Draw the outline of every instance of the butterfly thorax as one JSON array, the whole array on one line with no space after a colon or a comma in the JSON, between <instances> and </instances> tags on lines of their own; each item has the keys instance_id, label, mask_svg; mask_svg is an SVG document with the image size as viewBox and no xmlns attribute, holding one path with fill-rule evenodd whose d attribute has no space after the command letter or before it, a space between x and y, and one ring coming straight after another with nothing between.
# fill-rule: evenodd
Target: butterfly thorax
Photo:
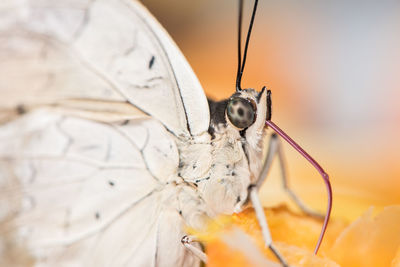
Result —
<instances>
[{"instance_id":1,"label":"butterfly thorax","mask_svg":"<svg viewBox=\"0 0 400 267\"><path fill-rule=\"evenodd\" d=\"M265 131L263 127L249 128L244 131L240 131L222 119L220 113L216 113L211 109L214 107L211 102L210 108L211 114L211 120L209 132L203 135L193 138L188 142L188 140L179 140L177 143L180 156L180 162L177 175L182 179L187 186L193 189L192 195L198 198L197 210L204 210L208 216L213 217L219 214L230 214L240 211L247 198L249 185L254 182L260 171L261 166L260 159L262 155L262 144ZM215 104L220 105L217 109L224 110L224 105L226 108L226 101L222 101Z\"/></svg>"}]
</instances>

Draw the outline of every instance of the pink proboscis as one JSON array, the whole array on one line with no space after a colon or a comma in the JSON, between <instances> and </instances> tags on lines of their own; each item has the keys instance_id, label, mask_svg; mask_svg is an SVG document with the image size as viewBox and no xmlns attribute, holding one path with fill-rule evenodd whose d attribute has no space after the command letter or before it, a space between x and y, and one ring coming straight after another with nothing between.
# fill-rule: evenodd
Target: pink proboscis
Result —
<instances>
[{"instance_id":1,"label":"pink proboscis","mask_svg":"<svg viewBox=\"0 0 400 267\"><path fill-rule=\"evenodd\" d=\"M271 121L267 119L266 125L270 127L280 136L285 140L296 150L313 165L322 177L325 183L327 190L328 194L328 198L327 209L322 228L317 244L314 251L314 254L317 254L326 231L330 216L332 207L332 190L328 175L318 163L299 145L281 129L275 124Z\"/></svg>"}]
</instances>

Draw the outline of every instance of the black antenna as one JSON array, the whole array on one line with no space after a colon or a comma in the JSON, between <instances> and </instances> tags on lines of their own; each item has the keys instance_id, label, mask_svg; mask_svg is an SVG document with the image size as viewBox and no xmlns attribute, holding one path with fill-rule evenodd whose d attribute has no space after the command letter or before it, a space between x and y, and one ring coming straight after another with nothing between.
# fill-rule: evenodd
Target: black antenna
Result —
<instances>
[{"instance_id":1,"label":"black antenna","mask_svg":"<svg viewBox=\"0 0 400 267\"><path fill-rule=\"evenodd\" d=\"M251 34L254 22L256 12L258 3L258 0L255 0L255 1L251 18L247 35L244 52L243 57L243 61L242 63L241 52L241 36L242 20L243 4L243 0L239 0L239 14L238 35L238 65L236 83L236 91L238 91L242 90L241 85L241 81L245 65L247 54L248 47Z\"/></svg>"},{"instance_id":2,"label":"black antenna","mask_svg":"<svg viewBox=\"0 0 400 267\"><path fill-rule=\"evenodd\" d=\"M241 89L241 85L239 77L242 75L240 75L241 67L241 36L242 20L243 4L243 0L239 0L239 7L238 26L238 65L237 70L236 87L236 91L240 91Z\"/></svg>"}]
</instances>

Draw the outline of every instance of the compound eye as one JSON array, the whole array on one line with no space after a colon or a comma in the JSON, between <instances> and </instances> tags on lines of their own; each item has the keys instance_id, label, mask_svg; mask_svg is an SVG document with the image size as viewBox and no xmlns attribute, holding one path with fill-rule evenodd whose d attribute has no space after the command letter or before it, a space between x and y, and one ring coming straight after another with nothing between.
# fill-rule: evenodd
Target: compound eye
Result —
<instances>
[{"instance_id":1,"label":"compound eye","mask_svg":"<svg viewBox=\"0 0 400 267\"><path fill-rule=\"evenodd\" d=\"M254 123L256 115L256 107L248 100L243 98L237 97L233 97L228 101L226 113L229 120L234 126L240 129L246 128L250 126Z\"/></svg>"}]
</instances>

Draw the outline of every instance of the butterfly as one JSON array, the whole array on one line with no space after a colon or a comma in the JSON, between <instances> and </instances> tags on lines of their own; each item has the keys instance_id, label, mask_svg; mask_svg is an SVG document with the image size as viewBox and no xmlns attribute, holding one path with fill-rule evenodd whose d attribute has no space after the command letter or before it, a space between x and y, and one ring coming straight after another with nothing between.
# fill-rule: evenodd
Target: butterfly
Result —
<instances>
[{"instance_id":1,"label":"butterfly","mask_svg":"<svg viewBox=\"0 0 400 267\"><path fill-rule=\"evenodd\" d=\"M197 78L179 49L163 28L140 2L127 0L38 0L16 1L7 0L0 5L0 93L0 189L1 251L4 265L67 266L197 266L204 256L199 245L186 236L185 226L202 229L210 219L220 214L230 214L241 211L251 200L259 216L266 239L270 239L257 193L270 164L268 158L263 162L263 142L266 132L266 123L287 140L292 140L270 121L271 109L270 90L241 89L240 83L235 92L229 99L218 102L207 99ZM238 76L243 73L245 58L239 63ZM268 246L280 257L270 240L266 240Z\"/></svg>"}]
</instances>

